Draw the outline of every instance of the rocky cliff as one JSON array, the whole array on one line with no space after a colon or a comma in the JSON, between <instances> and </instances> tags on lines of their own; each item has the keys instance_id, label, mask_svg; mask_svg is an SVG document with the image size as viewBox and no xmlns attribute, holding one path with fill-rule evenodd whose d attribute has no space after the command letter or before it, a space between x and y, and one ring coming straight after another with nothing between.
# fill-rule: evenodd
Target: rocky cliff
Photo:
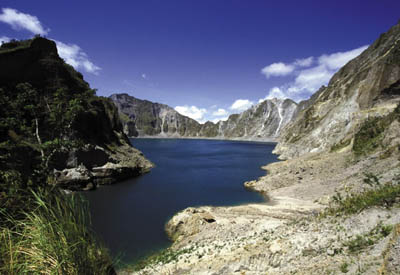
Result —
<instances>
[{"instance_id":1,"label":"rocky cliff","mask_svg":"<svg viewBox=\"0 0 400 275\"><path fill-rule=\"evenodd\" d=\"M52 41L39 37L30 40L5 43L0 48L0 146L1 155L0 164L0 171L16 171L28 183L34 179L39 184L44 181L70 189L94 188L98 184L111 183L124 178L137 175L149 169L151 165L138 150L131 147L127 136L123 133L117 110L110 99L97 97L95 93L83 79L82 75L67 64L58 56L56 44ZM43 178L34 176L38 173L47 176Z\"/></svg>"},{"instance_id":2,"label":"rocky cliff","mask_svg":"<svg viewBox=\"0 0 400 275\"><path fill-rule=\"evenodd\" d=\"M129 136L154 136L156 135L168 137L173 136L180 137L195 137L200 130L201 126L198 122L188 117L181 115L172 108L164 104L155 103L145 100L141 100L126 94L113 94L110 97L118 108L125 133Z\"/></svg>"},{"instance_id":3,"label":"rocky cliff","mask_svg":"<svg viewBox=\"0 0 400 275\"><path fill-rule=\"evenodd\" d=\"M229 139L276 139L285 125L290 122L297 112L297 104L289 99L284 100L274 99L264 101L239 114L234 114L229 117L227 121L220 121L217 123L208 122L201 124L194 120L180 114L170 107L166 105L138 99L126 94L115 94L110 97L114 102L118 108L125 132L129 136L149 136L172 137L199 137Z\"/></svg>"},{"instance_id":4,"label":"rocky cliff","mask_svg":"<svg viewBox=\"0 0 400 275\"><path fill-rule=\"evenodd\" d=\"M278 145L274 152L284 159L298 156L305 153L328 151L339 146L351 145L355 133L368 118L384 116L393 110L399 101L398 92L395 88L400 79L400 24L397 24L387 32L383 34L366 50L359 56L348 63L333 76L327 87L322 87L309 101L304 103L306 107L282 132Z\"/></svg>"},{"instance_id":5,"label":"rocky cliff","mask_svg":"<svg viewBox=\"0 0 400 275\"><path fill-rule=\"evenodd\" d=\"M297 109L297 104L293 101L289 99L282 100L280 99L272 99L270 100L266 100L237 115L231 115L227 121L221 121L217 124L219 135L228 138L240 137L247 138L276 138L280 135L281 131L295 116Z\"/></svg>"}]
</instances>

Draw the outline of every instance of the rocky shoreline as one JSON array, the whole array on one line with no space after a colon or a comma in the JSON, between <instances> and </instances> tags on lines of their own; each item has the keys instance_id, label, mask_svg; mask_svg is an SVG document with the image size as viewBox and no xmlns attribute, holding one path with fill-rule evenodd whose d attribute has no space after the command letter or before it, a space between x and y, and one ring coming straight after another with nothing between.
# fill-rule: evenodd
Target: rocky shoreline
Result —
<instances>
[{"instance_id":1,"label":"rocky shoreline","mask_svg":"<svg viewBox=\"0 0 400 275\"><path fill-rule=\"evenodd\" d=\"M317 274L337 274L362 272L366 274L375 274L379 270L396 270L400 266L388 263L386 255L399 255L400 251L399 247L393 244L399 242L397 230L400 222L400 212L397 207L391 208L374 207L353 215L321 216L322 212L333 203L332 198L336 193L357 192L365 189L363 172L368 171L378 175L382 182L393 180L400 171L400 162L396 156L381 160L378 155L373 155L362 161L354 161L349 151L324 154L313 154L294 159L270 164L264 167L269 174L254 181L244 183L246 187L268 195L268 201L260 204L252 204L227 207L190 207L176 214L166 225L166 231L174 242L168 253L175 256L167 260L156 260L143 269L131 274ZM367 247L354 253L351 245L364 237L372 242ZM383 234L385 228L395 228L390 232Z\"/></svg>"},{"instance_id":2,"label":"rocky shoreline","mask_svg":"<svg viewBox=\"0 0 400 275\"><path fill-rule=\"evenodd\" d=\"M74 191L79 190L86 191L96 189L98 186L112 184L150 171L154 164L147 160L141 152L126 143L112 148L105 148L98 146L90 146L85 150L81 150L68 152L68 161L69 167L54 171L55 183L59 187ZM85 156L90 156L90 158L85 158ZM94 163L92 159L96 160Z\"/></svg>"},{"instance_id":3,"label":"rocky shoreline","mask_svg":"<svg viewBox=\"0 0 400 275\"><path fill-rule=\"evenodd\" d=\"M281 131L278 143L274 151L283 161L270 164L264 167L268 174L255 181L246 182L244 186L268 196L268 201L263 203L226 207L190 207L176 214L166 225L166 232L175 243L158 257L150 258L144 267L132 274L346 274L400 274L400 141L399 137L400 125L400 23L381 36L361 54L349 62L332 77L327 87L323 86L308 100L302 103L301 111Z\"/></svg>"}]
</instances>

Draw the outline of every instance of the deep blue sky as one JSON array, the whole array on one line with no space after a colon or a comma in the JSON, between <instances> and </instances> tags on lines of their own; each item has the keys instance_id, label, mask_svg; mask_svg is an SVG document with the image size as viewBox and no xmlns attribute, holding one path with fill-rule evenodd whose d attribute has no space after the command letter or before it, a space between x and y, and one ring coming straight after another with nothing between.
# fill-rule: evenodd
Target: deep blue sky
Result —
<instances>
[{"instance_id":1,"label":"deep blue sky","mask_svg":"<svg viewBox=\"0 0 400 275\"><path fill-rule=\"evenodd\" d=\"M46 36L67 43L78 45L95 65L101 68L97 75L81 70L93 88L97 88L99 95L107 96L116 92L126 92L137 97L168 104L173 107L187 105L206 109L205 118L212 118L212 110L222 108L229 112L236 111L228 108L238 99L246 99L254 103L267 96L272 87L287 88L299 71L291 75L266 77L260 70L273 63L282 62L288 65L296 60L313 56L315 61L322 55L349 51L372 43L381 33L386 31L400 20L400 0L314 1L204 0L192 1L188 0L96 1L17 1L2 0L0 8L11 8L37 17L41 24L50 30ZM8 24L0 22L0 37L19 38L32 37L32 33L25 30L16 31ZM308 93L301 93L296 100L307 97Z\"/></svg>"}]
</instances>

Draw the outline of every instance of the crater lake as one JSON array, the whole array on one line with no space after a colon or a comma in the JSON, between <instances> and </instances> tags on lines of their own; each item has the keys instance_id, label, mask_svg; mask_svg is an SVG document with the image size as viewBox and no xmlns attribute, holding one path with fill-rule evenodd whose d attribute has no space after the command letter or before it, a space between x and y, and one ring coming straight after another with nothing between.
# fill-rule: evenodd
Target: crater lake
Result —
<instances>
[{"instance_id":1,"label":"crater lake","mask_svg":"<svg viewBox=\"0 0 400 275\"><path fill-rule=\"evenodd\" d=\"M83 193L89 202L92 221L92 227L99 237L110 250L111 254L125 263L131 263L171 244L164 231L164 225L175 213L188 207L205 205L220 206L237 205L241 204L263 202L264 198L258 193L246 189L242 183L255 179L267 173L260 166L277 161L277 157L271 153L276 144L270 143L217 140L191 139L131 139L131 143L137 148L143 152L145 156L155 164L154 168L147 174L109 186L101 186L96 191Z\"/></svg>"}]
</instances>

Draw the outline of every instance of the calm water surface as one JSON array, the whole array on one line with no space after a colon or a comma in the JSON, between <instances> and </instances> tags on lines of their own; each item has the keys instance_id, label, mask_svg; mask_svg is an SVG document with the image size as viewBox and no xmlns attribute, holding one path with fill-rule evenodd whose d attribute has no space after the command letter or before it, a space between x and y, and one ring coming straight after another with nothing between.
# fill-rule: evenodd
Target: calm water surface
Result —
<instances>
[{"instance_id":1,"label":"calm water surface","mask_svg":"<svg viewBox=\"0 0 400 275\"><path fill-rule=\"evenodd\" d=\"M137 178L128 180L115 185L102 187L93 192L84 193L89 201L93 227L109 248L113 256L118 256L125 262L131 262L170 245L164 231L164 224L177 212L189 206L211 205L216 206L233 205L263 201L262 196L255 192L248 191L243 187L243 183L265 175L265 171L260 169L261 166L278 160L271 152L276 144L248 142L181 139L131 139L132 144L156 165L150 172Z\"/></svg>"}]
</instances>

